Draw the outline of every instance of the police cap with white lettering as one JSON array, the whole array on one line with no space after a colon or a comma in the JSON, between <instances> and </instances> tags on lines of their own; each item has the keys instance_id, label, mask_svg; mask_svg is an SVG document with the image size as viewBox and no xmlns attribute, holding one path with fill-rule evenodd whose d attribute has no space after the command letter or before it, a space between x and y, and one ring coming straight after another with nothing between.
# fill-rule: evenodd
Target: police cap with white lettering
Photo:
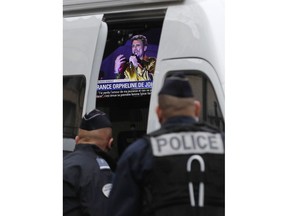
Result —
<instances>
[{"instance_id":1,"label":"police cap with white lettering","mask_svg":"<svg viewBox=\"0 0 288 216\"><path fill-rule=\"evenodd\" d=\"M188 79L182 74L176 74L178 75L173 75L165 79L164 83L158 95L168 95L183 98L192 97L194 96L193 93L191 86Z\"/></svg>"},{"instance_id":2,"label":"police cap with white lettering","mask_svg":"<svg viewBox=\"0 0 288 216\"><path fill-rule=\"evenodd\" d=\"M112 128L112 124L109 119L105 113L97 109L95 109L90 112L84 115L81 122L80 127L80 129L86 130L88 131L95 130L103 128Z\"/></svg>"}]
</instances>

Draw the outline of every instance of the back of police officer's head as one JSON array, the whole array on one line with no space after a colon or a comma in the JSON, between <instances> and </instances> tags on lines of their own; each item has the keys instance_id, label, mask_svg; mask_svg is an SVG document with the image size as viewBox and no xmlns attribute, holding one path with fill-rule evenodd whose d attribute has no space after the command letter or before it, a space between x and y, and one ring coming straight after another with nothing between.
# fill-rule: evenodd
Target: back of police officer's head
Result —
<instances>
[{"instance_id":1,"label":"back of police officer's head","mask_svg":"<svg viewBox=\"0 0 288 216\"><path fill-rule=\"evenodd\" d=\"M112 124L109 119L105 113L97 109L93 109L92 111L84 115L81 121L81 123L79 129L78 134L75 139L76 140L76 144L92 144L96 145L103 150L106 151L110 149L113 141L112 134Z\"/></svg>"},{"instance_id":2,"label":"back of police officer's head","mask_svg":"<svg viewBox=\"0 0 288 216\"><path fill-rule=\"evenodd\" d=\"M198 118L200 106L200 102L194 100L194 95L190 84L188 79L182 74L178 74L169 77L165 79L164 83L158 95L158 106L156 111L159 119L159 122L162 123L167 119L171 117L180 116L188 116Z\"/></svg>"}]
</instances>

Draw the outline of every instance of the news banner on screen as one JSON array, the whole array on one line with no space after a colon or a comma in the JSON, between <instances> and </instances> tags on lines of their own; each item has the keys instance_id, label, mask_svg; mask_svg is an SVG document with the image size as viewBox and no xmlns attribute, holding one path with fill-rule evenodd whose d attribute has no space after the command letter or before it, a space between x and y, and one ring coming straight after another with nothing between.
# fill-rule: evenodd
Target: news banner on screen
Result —
<instances>
[{"instance_id":1,"label":"news banner on screen","mask_svg":"<svg viewBox=\"0 0 288 216\"><path fill-rule=\"evenodd\" d=\"M116 79L118 80L99 80L97 86L97 98L119 97L135 97L151 95L151 91L153 82L151 80L145 81L132 81L126 80L120 79L122 80Z\"/></svg>"}]
</instances>

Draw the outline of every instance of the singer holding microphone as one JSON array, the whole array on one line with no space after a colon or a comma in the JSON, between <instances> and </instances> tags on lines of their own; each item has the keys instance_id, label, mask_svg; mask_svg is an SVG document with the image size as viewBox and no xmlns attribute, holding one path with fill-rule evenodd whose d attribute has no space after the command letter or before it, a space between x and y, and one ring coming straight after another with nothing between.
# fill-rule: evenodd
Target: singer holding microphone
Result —
<instances>
[{"instance_id":1,"label":"singer holding microphone","mask_svg":"<svg viewBox=\"0 0 288 216\"><path fill-rule=\"evenodd\" d=\"M115 60L114 71L116 78L121 79L128 79L131 81L135 81L152 80L153 78L155 67L156 62L156 58L150 57L149 57L145 54L147 49L148 44L147 41L146 37L143 35L136 35L131 38L132 48L132 54L129 58L129 60L126 59L125 56L121 54L117 56Z\"/></svg>"}]
</instances>

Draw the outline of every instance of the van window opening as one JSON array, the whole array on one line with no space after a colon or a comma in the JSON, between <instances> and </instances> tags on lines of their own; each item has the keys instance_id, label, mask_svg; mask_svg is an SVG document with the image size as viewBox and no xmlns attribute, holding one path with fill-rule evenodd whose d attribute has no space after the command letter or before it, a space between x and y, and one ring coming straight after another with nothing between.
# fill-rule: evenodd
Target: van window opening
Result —
<instances>
[{"instance_id":1,"label":"van window opening","mask_svg":"<svg viewBox=\"0 0 288 216\"><path fill-rule=\"evenodd\" d=\"M217 128L224 133L225 129L225 125L223 116L220 109L218 99L217 99L215 91L210 80L209 79L203 72L199 71L195 71L191 70L193 71L172 71L168 72L167 77L171 76L172 74L180 72L185 74L189 80L190 84L191 84L195 99L199 100L201 104L201 109L199 121L208 124Z\"/></svg>"},{"instance_id":2,"label":"van window opening","mask_svg":"<svg viewBox=\"0 0 288 216\"><path fill-rule=\"evenodd\" d=\"M74 139L77 134L78 127L80 123L82 116L84 97L86 82L85 76L81 75L76 75L78 76L64 76L63 79L63 138L72 138Z\"/></svg>"},{"instance_id":3,"label":"van window opening","mask_svg":"<svg viewBox=\"0 0 288 216\"><path fill-rule=\"evenodd\" d=\"M63 157L70 152L73 151L75 143L74 139L78 132L78 128L80 124L82 117L85 90L86 86L86 79L84 75L75 75L71 76L63 76L63 147L64 145L63 153Z\"/></svg>"},{"instance_id":4,"label":"van window opening","mask_svg":"<svg viewBox=\"0 0 288 216\"><path fill-rule=\"evenodd\" d=\"M164 17L166 11L161 10L150 14L140 12L136 12L123 14L112 14L104 15L103 20L107 23L108 29L107 39L98 79L96 101L96 108L102 110L108 114L113 125L113 132L114 144L111 152L111 156L118 159L126 148L134 141L146 133L147 127L148 115L150 99L153 82L153 74L155 67L155 62L152 60L155 59L157 65L157 55ZM123 70L119 69L121 75L115 74L115 60L121 54L127 63L122 67L131 67L130 56L137 55L141 52L135 48L132 49L132 37L140 34L141 45L145 46L141 36L146 37L148 43L147 48L143 56L143 60L137 56L137 61L141 63L139 67L146 67L148 73L140 78L129 73L133 70L126 69ZM144 61L151 61L146 64ZM149 68L148 65L154 65Z\"/></svg>"}]
</instances>

